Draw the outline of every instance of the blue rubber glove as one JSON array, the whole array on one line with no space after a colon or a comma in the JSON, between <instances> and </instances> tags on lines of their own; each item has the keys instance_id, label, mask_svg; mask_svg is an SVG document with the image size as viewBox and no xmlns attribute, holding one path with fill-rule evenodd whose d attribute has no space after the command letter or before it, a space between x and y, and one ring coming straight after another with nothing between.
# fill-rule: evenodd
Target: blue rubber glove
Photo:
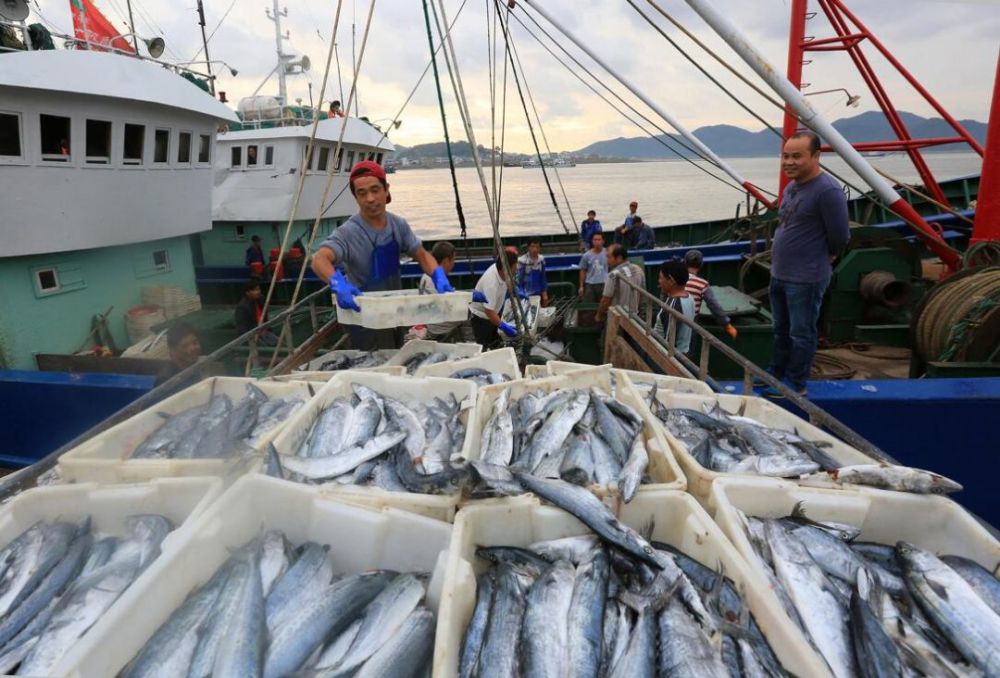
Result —
<instances>
[{"instance_id":1,"label":"blue rubber glove","mask_svg":"<svg viewBox=\"0 0 1000 678\"><path fill-rule=\"evenodd\" d=\"M449 282L446 274L442 267L436 267L433 271L431 276L437 292L442 293L454 292L455 290Z\"/></svg>"},{"instance_id":2,"label":"blue rubber glove","mask_svg":"<svg viewBox=\"0 0 1000 678\"><path fill-rule=\"evenodd\" d=\"M360 312L361 310L355 299L356 296L363 295L361 291L347 280L339 270L335 270L329 284L330 288L336 297L338 306L344 309Z\"/></svg>"},{"instance_id":3,"label":"blue rubber glove","mask_svg":"<svg viewBox=\"0 0 1000 678\"><path fill-rule=\"evenodd\" d=\"M473 290L472 295L472 301L477 303L481 303L485 304L488 300L484 293L478 290Z\"/></svg>"},{"instance_id":4,"label":"blue rubber glove","mask_svg":"<svg viewBox=\"0 0 1000 678\"><path fill-rule=\"evenodd\" d=\"M527 300L529 297L525 290L520 286L515 285L515 294L521 299Z\"/></svg>"},{"instance_id":5,"label":"blue rubber glove","mask_svg":"<svg viewBox=\"0 0 1000 678\"><path fill-rule=\"evenodd\" d=\"M498 326L499 330L509 337L516 337L518 333L516 329L512 326L505 322L501 321Z\"/></svg>"}]
</instances>

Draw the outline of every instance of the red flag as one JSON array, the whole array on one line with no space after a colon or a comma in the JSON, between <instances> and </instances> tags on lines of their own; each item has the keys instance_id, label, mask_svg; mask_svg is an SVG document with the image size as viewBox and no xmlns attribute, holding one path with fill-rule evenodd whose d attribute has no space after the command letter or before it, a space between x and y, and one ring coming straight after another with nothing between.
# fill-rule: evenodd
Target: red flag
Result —
<instances>
[{"instance_id":1,"label":"red flag","mask_svg":"<svg viewBox=\"0 0 1000 678\"><path fill-rule=\"evenodd\" d=\"M90 44L81 43L81 48L99 51L108 51L113 48L119 51L134 54L133 46L126 40L120 37L121 31L117 30L111 23L94 5L90 0L70 0L75 38L81 41L86 41Z\"/></svg>"}]
</instances>

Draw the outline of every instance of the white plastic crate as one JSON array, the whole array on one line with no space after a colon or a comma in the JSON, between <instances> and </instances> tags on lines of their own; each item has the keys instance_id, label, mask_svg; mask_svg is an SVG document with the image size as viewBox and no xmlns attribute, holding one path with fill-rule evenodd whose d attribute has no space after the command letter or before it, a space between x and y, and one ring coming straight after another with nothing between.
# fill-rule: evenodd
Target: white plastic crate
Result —
<instances>
[{"instance_id":1,"label":"white plastic crate","mask_svg":"<svg viewBox=\"0 0 1000 678\"><path fill-rule=\"evenodd\" d=\"M426 366L417 369L414 376L418 377L429 376L448 378L452 374L459 370L473 368L480 368L495 373L502 374L513 380L520 379L521 375L514 349L509 347L482 353L469 357Z\"/></svg>"},{"instance_id":2,"label":"white plastic crate","mask_svg":"<svg viewBox=\"0 0 1000 678\"><path fill-rule=\"evenodd\" d=\"M245 395L246 384L251 383L272 398L300 396L307 402L318 389L315 385L294 381L284 383L271 381L228 377L213 377L202 381L127 419L60 456L58 467L61 477L68 482L94 481L107 483L136 482L164 477L211 476L227 476L246 468L246 459L130 459L133 452L150 434L161 426L165 420L161 414L172 415L206 403L216 394L227 394L235 403ZM260 441L257 450L264 450L266 446L283 429L280 424Z\"/></svg>"},{"instance_id":3,"label":"white plastic crate","mask_svg":"<svg viewBox=\"0 0 1000 678\"><path fill-rule=\"evenodd\" d=\"M406 369L401 366L391 366L383 365L374 367L334 371L299 371L284 375L279 375L267 378L270 380L278 382L298 381L316 384L322 384L327 382L336 375L348 372L352 373L361 372L372 372L397 376L402 376L406 374Z\"/></svg>"},{"instance_id":4,"label":"white plastic crate","mask_svg":"<svg viewBox=\"0 0 1000 678\"><path fill-rule=\"evenodd\" d=\"M473 412L477 394L477 385L467 380L458 380L429 377L423 378L399 377L370 372L343 372L323 386L314 399L292 417L273 442L280 457L297 455L319 414L335 400L353 394L352 383L362 384L385 396L401 400L425 402L435 397L455 396L464 409L460 416L467 426L463 455L466 459L479 444L480 433ZM453 517L460 498L459 494L445 495L427 495L414 493L390 492L373 487L350 485L329 482L321 485L323 491L339 497L342 501L377 507L389 506L418 513L449 522Z\"/></svg>"},{"instance_id":5,"label":"white plastic crate","mask_svg":"<svg viewBox=\"0 0 1000 678\"><path fill-rule=\"evenodd\" d=\"M295 545L309 540L331 545L330 558L336 574L356 574L374 568L433 573L426 602L431 609L438 609L445 560L450 541L450 524L390 508L378 511L345 504L322 489L261 476L248 476L239 480L208 510L190 524L172 550L153 563L140 582L128 589L113 609L93 629L86 642L80 644L66 657L61 674L74 678L117 675L192 591L206 582L235 550L266 530L281 529Z\"/></svg>"},{"instance_id":6,"label":"white plastic crate","mask_svg":"<svg viewBox=\"0 0 1000 678\"><path fill-rule=\"evenodd\" d=\"M601 367L610 369L615 376L626 375L635 385L646 384L656 384L657 388L680 393L689 393L709 396L714 395L714 391L704 382L699 380L680 377L613 368L609 364ZM554 376L581 369L588 369L594 367L589 365L562 361L549 361L547 365L548 373Z\"/></svg>"},{"instance_id":7,"label":"white plastic crate","mask_svg":"<svg viewBox=\"0 0 1000 678\"><path fill-rule=\"evenodd\" d=\"M476 428L478 436L470 459L480 459L481 436L493 413L493 404L504 389L510 389L510 400L511 404L526 393L542 391L548 393L563 389L586 389L597 387L607 393L611 393L611 382L609 370L596 367L587 370L575 371L561 376L538 379L527 379L480 388L475 412ZM620 380L618 384L617 399L636 410L645 422L642 433L644 437L649 457L648 475L653 482L639 486L645 488L684 490L687 484L684 474L674 458L660 428L656 426L648 409L635 392L631 384ZM590 488L602 496L612 492L612 488L595 486Z\"/></svg>"},{"instance_id":8,"label":"white plastic crate","mask_svg":"<svg viewBox=\"0 0 1000 678\"><path fill-rule=\"evenodd\" d=\"M443 294L421 294L415 289L366 293L356 299L361 312L337 307L338 320L343 324L358 325L373 329L384 329L432 323L463 322L467 320L469 303L473 300L471 292L459 291Z\"/></svg>"},{"instance_id":9,"label":"white plastic crate","mask_svg":"<svg viewBox=\"0 0 1000 678\"><path fill-rule=\"evenodd\" d=\"M549 371L546 365L529 364L524 367L524 377L527 379L543 379L552 376Z\"/></svg>"},{"instance_id":10,"label":"white plastic crate","mask_svg":"<svg viewBox=\"0 0 1000 678\"><path fill-rule=\"evenodd\" d=\"M318 355L308 362L297 369L298 372L319 372L321 365L338 357L343 356L354 358L366 355L370 352L350 349L329 351ZM394 349L379 349L374 351L375 356L385 361L387 361L398 352ZM354 368L357 369L374 369L372 368ZM333 370L328 373L333 374Z\"/></svg>"},{"instance_id":11,"label":"white plastic crate","mask_svg":"<svg viewBox=\"0 0 1000 678\"><path fill-rule=\"evenodd\" d=\"M465 631L474 609L476 597L476 576L489 566L475 555L476 547L502 545L523 547L535 542L589 533L589 529L568 513L554 507L541 505L534 497L486 505L469 505L460 511L454 525L438 622L434 666L434 678L451 678L457 674ZM622 506L618 518L636 530L653 523L652 539L667 543L709 567L720 567L742 593L755 619L783 666L794 675L814 676L818 659L808 645L796 634L792 624L758 575L752 571L708 516L689 495L679 491L642 489L630 504Z\"/></svg>"},{"instance_id":12,"label":"white plastic crate","mask_svg":"<svg viewBox=\"0 0 1000 678\"><path fill-rule=\"evenodd\" d=\"M6 545L23 532L39 521L78 521L90 515L93 532L105 535L123 536L127 534L125 519L132 515L155 513L165 516L176 528L162 541L160 558L166 558L183 538L185 527L208 508L221 492L222 483L218 478L166 478L140 484L104 486L97 483L46 486L25 491L0 508L0 545ZM63 675L69 658L78 648L88 646L101 622L97 621L74 645L65 658L54 667L53 675ZM150 576L148 568L130 587L141 586ZM114 614L122 602L120 597L101 619Z\"/></svg>"},{"instance_id":13,"label":"white plastic crate","mask_svg":"<svg viewBox=\"0 0 1000 678\"><path fill-rule=\"evenodd\" d=\"M795 433L806 440L828 444L822 450L841 465L872 464L877 462L866 455L806 421L765 399L757 397L720 394L709 397L690 394L657 391L657 398L666 408L684 408L704 411L705 406L713 406L717 403L721 409L730 414L738 414L753 419L767 426ZM704 503L708 501L713 480L723 477L757 478L761 476L753 474L737 474L717 472L706 468L696 461L685 443L677 439L659 419L654 417L656 424L662 431L688 479L688 490ZM810 483L819 483L813 478Z\"/></svg>"},{"instance_id":14,"label":"white plastic crate","mask_svg":"<svg viewBox=\"0 0 1000 678\"><path fill-rule=\"evenodd\" d=\"M709 504L717 523L738 551L757 574L764 576L764 566L744 532L737 509L750 517L777 518L789 516L799 501L810 519L850 524L861 528L857 541L869 541L891 545L903 540L939 555L959 555L973 560L992 572L1000 561L1000 543L979 523L955 502L940 496L910 494L859 487L847 490L805 487L783 479L732 476L717 479L712 487ZM777 601L776 595L766 586L763 593ZM795 627L795 634L804 642L806 637ZM829 675L816 671L807 675Z\"/></svg>"},{"instance_id":15,"label":"white plastic crate","mask_svg":"<svg viewBox=\"0 0 1000 678\"><path fill-rule=\"evenodd\" d=\"M409 360L419 353L431 353L440 352L445 354L452 360L470 357L482 353L482 345L475 343L448 343L422 339L415 339L408 342L384 364L388 366L403 366Z\"/></svg>"}]
</instances>

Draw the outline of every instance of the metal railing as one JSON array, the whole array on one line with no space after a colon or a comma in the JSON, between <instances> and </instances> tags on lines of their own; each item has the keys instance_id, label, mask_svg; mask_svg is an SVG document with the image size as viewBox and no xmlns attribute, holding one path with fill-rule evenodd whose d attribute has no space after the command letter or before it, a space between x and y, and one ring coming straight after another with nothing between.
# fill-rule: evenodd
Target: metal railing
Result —
<instances>
[{"instance_id":1,"label":"metal railing","mask_svg":"<svg viewBox=\"0 0 1000 678\"><path fill-rule=\"evenodd\" d=\"M763 369L723 342L702 326L675 310L643 287L622 277L621 282L628 285L645 302L645 316L626 307L620 307L630 319L643 329L646 336L663 347L684 374L692 378L701 379L718 391L723 390L709 375L710 353L714 349L736 364L743 370L742 391L744 395L753 395L754 380L761 382L781 393L788 401L806 413L811 423L828 431L850 445L873 458L886 463L897 464L896 460L832 415L797 393ZM697 363L676 348L677 330L681 323L701 338L701 347ZM655 321L660 312L665 313L663 325L666 331L666 337L654 332ZM675 322L667 322L668 317Z\"/></svg>"},{"instance_id":2,"label":"metal railing","mask_svg":"<svg viewBox=\"0 0 1000 678\"><path fill-rule=\"evenodd\" d=\"M160 401L176 388L196 376L205 376L208 371L217 368L217 361L245 344L252 343L260 329L286 323L297 310L303 307L313 308L317 299L330 294L329 288L324 287L317 290L275 316L217 349L203 359L185 369L143 395L33 464L7 476L0 480L0 503L15 494L34 485L40 476L54 467L61 455ZM319 329L315 313L311 313L314 335Z\"/></svg>"}]
</instances>

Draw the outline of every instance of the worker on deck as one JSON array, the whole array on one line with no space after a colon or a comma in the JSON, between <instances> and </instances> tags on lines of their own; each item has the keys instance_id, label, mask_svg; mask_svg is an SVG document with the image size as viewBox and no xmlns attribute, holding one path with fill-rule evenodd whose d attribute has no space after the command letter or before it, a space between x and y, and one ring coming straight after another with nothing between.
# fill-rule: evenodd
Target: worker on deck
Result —
<instances>
[{"instance_id":1,"label":"worker on deck","mask_svg":"<svg viewBox=\"0 0 1000 678\"><path fill-rule=\"evenodd\" d=\"M426 338L431 340L452 342L457 341L462 341L466 340L465 331L470 329L467 323L458 321L442 323L427 323L426 328ZM450 274L454 267L456 259L456 247L451 243L446 241L436 242L431 250L431 254L439 266L444 270L446 274ZM432 277L424 272L421 278L418 287L420 294L438 294Z\"/></svg>"},{"instance_id":2,"label":"worker on deck","mask_svg":"<svg viewBox=\"0 0 1000 678\"><path fill-rule=\"evenodd\" d=\"M699 315L703 301L704 301L716 322L724 327L725 331L732 339L736 339L738 335L737 329L732 325L731 320L715 297L708 281L698 275L703 265L704 256L700 250L689 250L685 255L684 262L689 273L686 289L693 299L695 316Z\"/></svg>"},{"instance_id":3,"label":"worker on deck","mask_svg":"<svg viewBox=\"0 0 1000 678\"><path fill-rule=\"evenodd\" d=\"M581 247L581 251L588 251L592 246L592 238L594 234L603 232L601 222L596 219L596 210L589 210L587 213L587 219L581 222L580 229Z\"/></svg>"},{"instance_id":4,"label":"worker on deck","mask_svg":"<svg viewBox=\"0 0 1000 678\"><path fill-rule=\"evenodd\" d=\"M654 232L650 226L642 220L640 216L636 215L634 219L631 234L630 247L635 249L642 250L654 249L656 245Z\"/></svg>"},{"instance_id":5,"label":"worker on deck","mask_svg":"<svg viewBox=\"0 0 1000 678\"><path fill-rule=\"evenodd\" d=\"M580 263L580 278L578 296L585 302L592 303L597 302L601 298L608 275L608 260L607 251L604 247L604 235L601 231L592 234L591 240L592 244L591 248L582 255Z\"/></svg>"},{"instance_id":6,"label":"worker on deck","mask_svg":"<svg viewBox=\"0 0 1000 678\"><path fill-rule=\"evenodd\" d=\"M628 260L628 250L623 244L615 243L608 248L607 259L610 272L605 283L599 307L594 318L599 322L603 321L611 305L622 306L634 313L638 312L640 297L639 292L631 287L626 281L644 289L644 272L642 268Z\"/></svg>"},{"instance_id":7,"label":"worker on deck","mask_svg":"<svg viewBox=\"0 0 1000 678\"><path fill-rule=\"evenodd\" d=\"M345 113L341 108L341 103L338 99L331 102L329 111L328 118L342 118L347 117Z\"/></svg>"},{"instance_id":8,"label":"worker on deck","mask_svg":"<svg viewBox=\"0 0 1000 678\"><path fill-rule=\"evenodd\" d=\"M251 279L244 286L244 294L234 310L234 324L238 335L243 335L259 326L264 319L261 301L262 293L259 279ZM278 337L268 328L260 328L257 333L258 344L266 346L277 346Z\"/></svg>"},{"instance_id":9,"label":"worker on deck","mask_svg":"<svg viewBox=\"0 0 1000 678\"><path fill-rule=\"evenodd\" d=\"M689 277L688 270L684 263L674 260L670 260L661 264L658 276L658 282L661 298L670 308L680 313L692 323L695 319L695 302L685 287ZM675 332L674 345L680 353L688 354L691 346L692 328L687 324L678 322ZM666 339L676 320L673 315L661 309L657 315L654 330L656 334Z\"/></svg>"},{"instance_id":10,"label":"worker on deck","mask_svg":"<svg viewBox=\"0 0 1000 678\"><path fill-rule=\"evenodd\" d=\"M424 272L431 276L438 293L454 291L444 270L424 247L405 219L386 210L391 198L384 168L372 161L361 161L352 168L349 177L349 187L358 205L359 211L340 226L324 241L312 259L312 269L322 280L330 285L340 308L360 311L359 298L364 291L399 290L401 285L400 256L405 253L415 260ZM354 324L346 326L354 349L398 348L405 328L371 330Z\"/></svg>"},{"instance_id":11,"label":"worker on deck","mask_svg":"<svg viewBox=\"0 0 1000 678\"><path fill-rule=\"evenodd\" d=\"M159 386L186 369L197 363L202 354L202 350L198 334L194 327L186 323L180 322L170 326L167 332L167 344L169 355L169 362L158 373L155 386ZM200 380L200 375L195 374L181 386L177 390Z\"/></svg>"},{"instance_id":12,"label":"worker on deck","mask_svg":"<svg viewBox=\"0 0 1000 678\"><path fill-rule=\"evenodd\" d=\"M632 201L629 205L629 212L625 217L622 224L615 229L614 242L628 245L631 231L633 227L638 206L638 201Z\"/></svg>"},{"instance_id":13,"label":"worker on deck","mask_svg":"<svg viewBox=\"0 0 1000 678\"><path fill-rule=\"evenodd\" d=\"M498 331L509 337L517 337L517 329L502 320L503 309L508 296L507 278L504 267L504 259L512 274L516 271L518 255L516 248L508 247L498 256L493 264L486 270L477 283L475 290L478 294L470 305L471 323L476 342L488 349L494 346L499 339Z\"/></svg>"},{"instance_id":14,"label":"worker on deck","mask_svg":"<svg viewBox=\"0 0 1000 678\"><path fill-rule=\"evenodd\" d=\"M782 193L778 224L774 234L769 292L773 324L774 342L772 356L768 371L800 395L806 396L806 386L817 345L817 324L824 294L832 275L832 260L844 249L850 238L846 197L840 185L820 168L820 139L814 132L800 131L789 137L782 150L782 171L792 180ZM781 393L766 387L764 395L777 396Z\"/></svg>"},{"instance_id":15,"label":"worker on deck","mask_svg":"<svg viewBox=\"0 0 1000 678\"><path fill-rule=\"evenodd\" d=\"M528 240L527 253L518 258L517 265L517 284L526 295L536 295L541 297L541 306L547 306L549 299L546 274L545 259L541 252L541 238L533 237Z\"/></svg>"},{"instance_id":16,"label":"worker on deck","mask_svg":"<svg viewBox=\"0 0 1000 678\"><path fill-rule=\"evenodd\" d=\"M254 234L251 238L251 245L246 249L245 256L245 265L253 269L256 262L262 271L265 263L265 259L261 244L261 238Z\"/></svg>"}]
</instances>

